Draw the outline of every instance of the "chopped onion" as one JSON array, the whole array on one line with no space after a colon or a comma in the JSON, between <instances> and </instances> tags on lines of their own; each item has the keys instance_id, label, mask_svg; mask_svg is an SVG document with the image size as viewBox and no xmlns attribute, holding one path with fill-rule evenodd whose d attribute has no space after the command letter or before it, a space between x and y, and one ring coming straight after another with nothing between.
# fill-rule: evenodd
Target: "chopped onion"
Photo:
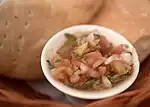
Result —
<instances>
[{"instance_id":1,"label":"chopped onion","mask_svg":"<svg viewBox=\"0 0 150 107\"><path fill-rule=\"evenodd\" d=\"M92 44L94 40L94 34L92 33L90 33L87 38L87 40L92 46Z\"/></svg>"},{"instance_id":2,"label":"chopped onion","mask_svg":"<svg viewBox=\"0 0 150 107\"><path fill-rule=\"evenodd\" d=\"M88 43L87 42L78 47L77 48L75 51L75 53L79 55L80 56L82 56L85 51L88 47Z\"/></svg>"},{"instance_id":3,"label":"chopped onion","mask_svg":"<svg viewBox=\"0 0 150 107\"><path fill-rule=\"evenodd\" d=\"M88 41L90 45L94 47L95 46L99 43L100 39L95 39L94 34L95 33L90 33L87 38L87 42Z\"/></svg>"},{"instance_id":4,"label":"chopped onion","mask_svg":"<svg viewBox=\"0 0 150 107\"><path fill-rule=\"evenodd\" d=\"M82 63L81 62L80 67L81 73L84 74L89 70L89 67Z\"/></svg>"},{"instance_id":5,"label":"chopped onion","mask_svg":"<svg viewBox=\"0 0 150 107\"><path fill-rule=\"evenodd\" d=\"M126 63L131 64L132 64L132 55L129 53L122 53L121 56Z\"/></svg>"},{"instance_id":6,"label":"chopped onion","mask_svg":"<svg viewBox=\"0 0 150 107\"><path fill-rule=\"evenodd\" d=\"M111 88L112 86L111 82L110 81L106 76L102 76L102 81L104 88Z\"/></svg>"},{"instance_id":7,"label":"chopped onion","mask_svg":"<svg viewBox=\"0 0 150 107\"><path fill-rule=\"evenodd\" d=\"M115 54L111 56L107 59L106 58L105 65L106 65L110 64L112 61L117 60L123 60L121 56L119 55L115 55Z\"/></svg>"}]
</instances>

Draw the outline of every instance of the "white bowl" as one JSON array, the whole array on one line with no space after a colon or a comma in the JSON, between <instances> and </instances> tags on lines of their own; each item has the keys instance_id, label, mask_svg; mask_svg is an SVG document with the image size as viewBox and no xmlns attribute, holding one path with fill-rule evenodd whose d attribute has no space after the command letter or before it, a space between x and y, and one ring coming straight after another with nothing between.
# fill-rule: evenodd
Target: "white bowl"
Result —
<instances>
[{"instance_id":1,"label":"white bowl","mask_svg":"<svg viewBox=\"0 0 150 107\"><path fill-rule=\"evenodd\" d=\"M57 33L51 38L50 38L43 49L41 57L41 64L43 72L48 81L55 87L59 90L71 96L84 99L100 99L108 97L113 96L120 93L124 91L131 86L136 79L138 75L139 71L139 66L140 66L137 52L136 51L132 44L125 38L120 34L110 29L103 27L95 25L77 25L79 26L75 26L68 28L67 28ZM112 88L100 91L87 91L77 90L69 87L53 79L51 72L48 65L47 60L54 56L56 51L61 47L66 40L64 36L64 33L71 33L79 31L94 31L92 30L97 30L101 32L101 34L107 38L110 41L115 44L125 44L129 45L129 47L133 48L133 62L134 64L133 69L133 73L124 81L118 84Z\"/></svg>"}]
</instances>

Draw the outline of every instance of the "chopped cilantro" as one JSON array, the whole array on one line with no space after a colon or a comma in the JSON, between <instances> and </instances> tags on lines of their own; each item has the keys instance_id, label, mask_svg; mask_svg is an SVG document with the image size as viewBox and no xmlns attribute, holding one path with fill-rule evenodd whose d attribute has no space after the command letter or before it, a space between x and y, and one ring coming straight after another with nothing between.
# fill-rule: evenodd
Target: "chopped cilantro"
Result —
<instances>
[{"instance_id":1,"label":"chopped cilantro","mask_svg":"<svg viewBox=\"0 0 150 107\"><path fill-rule=\"evenodd\" d=\"M61 59L57 58L55 60L56 63L61 61Z\"/></svg>"},{"instance_id":2,"label":"chopped cilantro","mask_svg":"<svg viewBox=\"0 0 150 107\"><path fill-rule=\"evenodd\" d=\"M82 85L83 90L84 89L87 89L92 87L93 83L92 81L87 81L86 83Z\"/></svg>"},{"instance_id":3,"label":"chopped cilantro","mask_svg":"<svg viewBox=\"0 0 150 107\"><path fill-rule=\"evenodd\" d=\"M92 87L94 82L95 82L95 79L93 78L89 78L82 86L83 89L87 89Z\"/></svg>"},{"instance_id":4,"label":"chopped cilantro","mask_svg":"<svg viewBox=\"0 0 150 107\"><path fill-rule=\"evenodd\" d=\"M74 87L74 84L68 82L67 84L66 82L66 85L72 88Z\"/></svg>"}]
</instances>

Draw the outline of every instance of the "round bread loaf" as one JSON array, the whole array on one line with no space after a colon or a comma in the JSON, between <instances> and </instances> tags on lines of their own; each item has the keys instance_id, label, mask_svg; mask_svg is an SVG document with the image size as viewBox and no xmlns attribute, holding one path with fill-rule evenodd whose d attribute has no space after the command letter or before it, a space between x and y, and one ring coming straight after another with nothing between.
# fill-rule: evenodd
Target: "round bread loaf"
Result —
<instances>
[{"instance_id":1,"label":"round bread loaf","mask_svg":"<svg viewBox=\"0 0 150 107\"><path fill-rule=\"evenodd\" d=\"M0 0L0 75L3 75L19 79L23 79L27 80L32 79L38 79L43 78L43 76L40 65L40 57L42 49L47 40L55 33L60 30L66 27L77 24L86 23L93 17L100 8L103 0Z\"/></svg>"}]
</instances>

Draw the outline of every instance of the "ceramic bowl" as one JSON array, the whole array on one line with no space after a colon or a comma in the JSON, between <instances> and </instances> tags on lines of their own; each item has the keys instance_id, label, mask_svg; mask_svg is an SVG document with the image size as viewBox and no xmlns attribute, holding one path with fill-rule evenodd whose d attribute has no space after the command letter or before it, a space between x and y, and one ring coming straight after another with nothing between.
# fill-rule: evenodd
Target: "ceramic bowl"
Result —
<instances>
[{"instance_id":1,"label":"ceramic bowl","mask_svg":"<svg viewBox=\"0 0 150 107\"><path fill-rule=\"evenodd\" d=\"M44 74L48 81L56 88L62 92L68 95L79 98L84 99L100 99L108 97L113 96L120 93L124 91L131 86L136 79L138 75L139 71L139 66L140 66L139 62L138 55L135 48L133 46L125 37L118 33L108 28L100 26L94 25L79 25L77 26L73 26L60 31L51 37L45 45L42 52L41 59L41 66ZM130 48L133 48L133 53L132 51L133 57L133 72L126 80L119 83L115 86L109 89L98 91L84 91L71 88L55 80L54 79L51 74L51 71L47 62L48 58L49 59L55 55L57 50L63 45L66 40L64 33L71 33L78 32L94 31L92 30L97 30L111 42L115 44L125 44L129 45Z\"/></svg>"}]
</instances>

